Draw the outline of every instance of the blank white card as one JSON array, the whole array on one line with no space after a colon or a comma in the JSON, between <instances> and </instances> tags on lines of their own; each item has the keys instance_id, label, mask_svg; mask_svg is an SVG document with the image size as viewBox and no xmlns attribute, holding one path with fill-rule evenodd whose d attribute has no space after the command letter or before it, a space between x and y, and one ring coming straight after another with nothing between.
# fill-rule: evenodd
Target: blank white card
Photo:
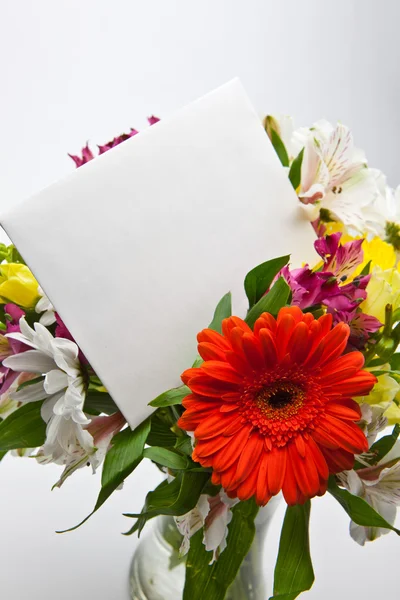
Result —
<instances>
[{"instance_id":1,"label":"blank white card","mask_svg":"<svg viewBox=\"0 0 400 600\"><path fill-rule=\"evenodd\" d=\"M297 198L260 122L239 81L234 80L95 159L16 207L1 218L1 223L23 256L86 356L133 428L151 412L148 402L165 390L180 384L180 373L192 364L196 354L196 334L210 322L217 302L228 290L233 291L234 313L244 317L246 306L243 283L246 273L256 265L276 256L292 253L292 263L299 265L313 256L313 232L308 222L302 220Z\"/></svg>"}]
</instances>

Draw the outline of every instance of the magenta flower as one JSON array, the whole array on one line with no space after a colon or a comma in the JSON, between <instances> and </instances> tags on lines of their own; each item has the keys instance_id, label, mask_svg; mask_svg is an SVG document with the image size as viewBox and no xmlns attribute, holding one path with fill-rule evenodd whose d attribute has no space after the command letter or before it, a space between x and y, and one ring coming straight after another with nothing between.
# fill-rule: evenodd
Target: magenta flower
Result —
<instances>
[{"instance_id":1,"label":"magenta flower","mask_svg":"<svg viewBox=\"0 0 400 600\"><path fill-rule=\"evenodd\" d=\"M31 349L26 345L23 342L7 337L7 334L11 333L20 332L19 321L21 317L25 316L25 312L15 304L9 303L4 306L5 314L9 315L9 318L6 323L6 334L0 333L0 360L2 361L8 357ZM14 382L21 374L20 372L15 372L1 364L0 369L0 396L6 392Z\"/></svg>"},{"instance_id":2,"label":"magenta flower","mask_svg":"<svg viewBox=\"0 0 400 600\"><path fill-rule=\"evenodd\" d=\"M353 241L340 245L341 233L336 233L319 239L315 243L315 248L323 260L323 267L319 270L313 270L307 265L299 269L290 270L288 266L284 267L280 273L287 282L292 292L292 304L298 306L303 310L316 305L324 305L333 316L335 323L342 322L349 324L351 331L349 346L361 349L372 334L376 332L382 325L378 320L362 313L358 306L367 296L366 288L371 275L359 275L347 284L343 283L353 274L355 269L363 262L362 239Z\"/></svg>"},{"instance_id":3,"label":"magenta flower","mask_svg":"<svg viewBox=\"0 0 400 600\"><path fill-rule=\"evenodd\" d=\"M139 133L136 129L131 128L130 133L124 133L114 138L109 142L103 145L99 145L98 148L99 150L98 155L100 155L111 149ZM85 147L82 148L82 156L67 154L74 161L77 168L80 167L95 158L95 156L87 143ZM150 126L158 122L160 119L154 116L152 116L147 119Z\"/></svg>"}]
</instances>

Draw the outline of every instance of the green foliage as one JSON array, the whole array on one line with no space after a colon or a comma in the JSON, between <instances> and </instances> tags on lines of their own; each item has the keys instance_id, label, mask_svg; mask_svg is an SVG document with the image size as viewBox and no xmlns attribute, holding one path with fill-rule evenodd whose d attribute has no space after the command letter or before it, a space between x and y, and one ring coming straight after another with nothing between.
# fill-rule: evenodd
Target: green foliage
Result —
<instances>
[{"instance_id":1,"label":"green foliage","mask_svg":"<svg viewBox=\"0 0 400 600\"><path fill-rule=\"evenodd\" d=\"M20 254L14 245L7 246L1 242L0 247L0 263L4 261L8 263L18 263L25 264L25 262Z\"/></svg>"},{"instance_id":2,"label":"green foliage","mask_svg":"<svg viewBox=\"0 0 400 600\"><path fill-rule=\"evenodd\" d=\"M43 401L39 401L26 404L12 413L4 420L0 424L0 452L5 452L9 450L23 448L34 448L42 445L45 441L46 429L46 425L41 416L41 408Z\"/></svg>"},{"instance_id":3,"label":"green foliage","mask_svg":"<svg viewBox=\"0 0 400 600\"><path fill-rule=\"evenodd\" d=\"M162 447L154 446L145 449L143 453L143 457L147 458L153 461L162 466L175 470L183 470L187 469L189 465L189 461L187 457L172 450Z\"/></svg>"},{"instance_id":4,"label":"green foliage","mask_svg":"<svg viewBox=\"0 0 400 600\"><path fill-rule=\"evenodd\" d=\"M387 455L390 451L394 445L398 438L400 433L400 425L396 424L393 429L392 433L388 435L384 436L375 442L371 447L368 454L372 453L374 458L366 461L375 465Z\"/></svg>"},{"instance_id":5,"label":"green foliage","mask_svg":"<svg viewBox=\"0 0 400 600\"><path fill-rule=\"evenodd\" d=\"M279 272L288 262L291 255L287 255L264 262L253 269L246 275L244 285L246 294L249 301L249 308L251 309L263 296L266 293L275 277Z\"/></svg>"},{"instance_id":6,"label":"green foliage","mask_svg":"<svg viewBox=\"0 0 400 600\"><path fill-rule=\"evenodd\" d=\"M146 442L149 446L174 447L178 436L171 430L176 420L168 414L167 409L159 409L151 416L151 428L148 436Z\"/></svg>"},{"instance_id":7,"label":"green foliage","mask_svg":"<svg viewBox=\"0 0 400 600\"><path fill-rule=\"evenodd\" d=\"M269 292L264 296L250 309L245 320L250 327L253 327L255 322L263 312L268 312L274 315L278 313L281 308L287 304L290 294L290 289L284 278L280 277L275 283Z\"/></svg>"},{"instance_id":8,"label":"green foliage","mask_svg":"<svg viewBox=\"0 0 400 600\"><path fill-rule=\"evenodd\" d=\"M140 533L147 521L152 518L159 515L165 515L178 516L186 513L193 509L196 505L205 485L210 478L210 474L203 470L197 471L186 471L178 472L175 478L170 482L165 480L154 490L147 494L144 507L140 513L128 513L123 516L137 519L136 523L125 535L129 535L137 531Z\"/></svg>"},{"instance_id":9,"label":"green foliage","mask_svg":"<svg viewBox=\"0 0 400 600\"><path fill-rule=\"evenodd\" d=\"M165 391L149 403L150 406L155 407L163 407L181 404L183 399L190 393L190 389L187 386L183 385L182 386Z\"/></svg>"},{"instance_id":10,"label":"green foliage","mask_svg":"<svg viewBox=\"0 0 400 600\"><path fill-rule=\"evenodd\" d=\"M298 505L287 508L281 534L278 556L274 574L274 590L273 595L270 600L294 600L302 592L310 589L314 581L314 574L311 560L309 542L309 529L310 503L309 501L302 505Z\"/></svg>"},{"instance_id":11,"label":"green foliage","mask_svg":"<svg viewBox=\"0 0 400 600\"><path fill-rule=\"evenodd\" d=\"M330 476L329 481L328 490L332 495L341 505L353 521L360 526L371 527L376 527L389 529L400 535L400 531L391 525L364 500L360 497L353 495L345 489L339 488L333 476Z\"/></svg>"},{"instance_id":12,"label":"green foliage","mask_svg":"<svg viewBox=\"0 0 400 600\"><path fill-rule=\"evenodd\" d=\"M231 292L226 293L219 302L215 310L213 318L209 325L209 329L211 329L220 333L221 333L222 329L222 321L226 318L230 317L232 313L231 296Z\"/></svg>"},{"instance_id":13,"label":"green foliage","mask_svg":"<svg viewBox=\"0 0 400 600\"><path fill-rule=\"evenodd\" d=\"M289 179L296 192L300 184L301 180L301 169L304 153L304 147L297 157L293 161L289 171Z\"/></svg>"},{"instance_id":14,"label":"green foliage","mask_svg":"<svg viewBox=\"0 0 400 600\"><path fill-rule=\"evenodd\" d=\"M212 558L212 552L207 552L202 542L203 534L202 529L192 537L186 565L186 576L183 600L223 600L229 587L234 580L245 557L250 549L255 533L254 520L258 512L258 508L253 500L238 503L232 510L232 520L228 527L227 548L213 564L209 564Z\"/></svg>"},{"instance_id":15,"label":"green foliage","mask_svg":"<svg viewBox=\"0 0 400 600\"><path fill-rule=\"evenodd\" d=\"M138 465L142 459L144 447L151 425L150 418L148 418L132 431L130 428L125 429L113 438L113 444L106 456L103 467L101 483L102 486L96 503L93 511L81 522L77 525L60 533L75 530L88 520L102 505L108 498L123 482L133 471Z\"/></svg>"},{"instance_id":16,"label":"green foliage","mask_svg":"<svg viewBox=\"0 0 400 600\"><path fill-rule=\"evenodd\" d=\"M281 138L275 130L271 129L270 139L275 150L281 163L285 167L289 167L289 157L285 146Z\"/></svg>"},{"instance_id":17,"label":"green foliage","mask_svg":"<svg viewBox=\"0 0 400 600\"><path fill-rule=\"evenodd\" d=\"M87 394L85 400L83 411L89 414L96 415L103 413L107 415L115 414L119 410L117 406L110 395L106 392L99 391L97 390L89 389Z\"/></svg>"}]
</instances>

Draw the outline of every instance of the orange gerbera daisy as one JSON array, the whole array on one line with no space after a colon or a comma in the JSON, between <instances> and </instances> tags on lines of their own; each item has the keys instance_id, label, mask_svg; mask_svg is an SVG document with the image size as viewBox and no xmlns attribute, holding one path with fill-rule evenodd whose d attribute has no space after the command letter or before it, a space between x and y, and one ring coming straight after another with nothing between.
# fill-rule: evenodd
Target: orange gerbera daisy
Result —
<instances>
[{"instance_id":1,"label":"orange gerbera daisy","mask_svg":"<svg viewBox=\"0 0 400 600\"><path fill-rule=\"evenodd\" d=\"M366 437L356 423L361 417L360 408L350 397L368 394L376 381L375 375L363 370L364 356L358 351L343 355L349 335L349 326L341 323L332 328L332 317L328 314L317 319L295 307L281 309L277 319L265 312L256 322L253 331L242 319L233 316L222 322L222 335L210 329L203 330L198 336L200 356L205 360L200 367L186 370L181 377L192 393L183 400L185 411L177 423L181 428L194 432L196 443L192 458L202 465L213 469L212 482L223 486L229 496L246 500L254 495L258 505L264 505L281 490L289 505L303 503L308 499L326 492L329 474L353 468L354 456L369 449Z\"/></svg>"}]
</instances>

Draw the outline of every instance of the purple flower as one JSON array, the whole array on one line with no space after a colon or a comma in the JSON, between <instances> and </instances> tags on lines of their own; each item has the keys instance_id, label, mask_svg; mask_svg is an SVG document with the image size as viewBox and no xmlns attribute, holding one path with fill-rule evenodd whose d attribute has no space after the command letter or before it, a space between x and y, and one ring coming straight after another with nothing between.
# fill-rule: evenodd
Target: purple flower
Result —
<instances>
[{"instance_id":1,"label":"purple flower","mask_svg":"<svg viewBox=\"0 0 400 600\"><path fill-rule=\"evenodd\" d=\"M340 245L341 233L334 233L334 234L323 237L315 241L314 245L315 249L324 261L323 271L329 272L342 281L344 281L354 272L355 268L363 262L363 252L362 247L363 239L359 239Z\"/></svg>"},{"instance_id":2,"label":"purple flower","mask_svg":"<svg viewBox=\"0 0 400 600\"><path fill-rule=\"evenodd\" d=\"M328 312L332 312L334 325L340 322L343 322L348 324L350 328L349 344L348 349L356 349L358 350L363 349L371 334L376 333L383 325L379 320L372 316L361 312L360 310L355 309L352 311L330 311L328 308Z\"/></svg>"}]
</instances>

